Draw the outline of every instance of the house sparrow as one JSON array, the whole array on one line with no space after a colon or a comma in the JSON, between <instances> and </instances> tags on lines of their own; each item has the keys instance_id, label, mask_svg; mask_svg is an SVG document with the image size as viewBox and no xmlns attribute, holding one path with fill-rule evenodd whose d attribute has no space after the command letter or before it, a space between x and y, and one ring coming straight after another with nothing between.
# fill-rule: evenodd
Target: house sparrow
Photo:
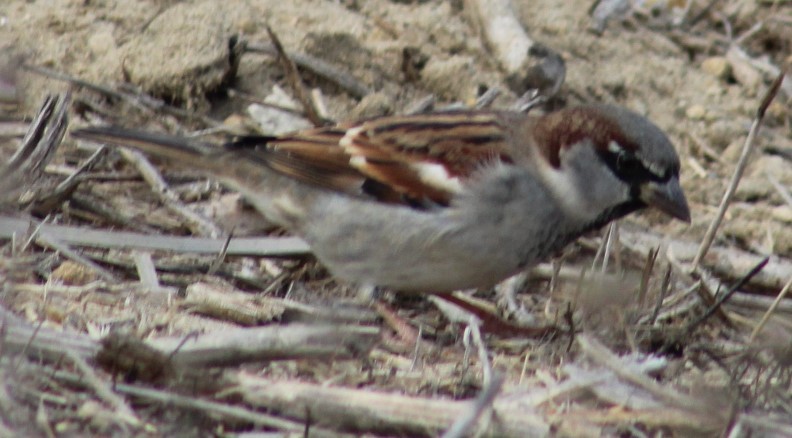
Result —
<instances>
[{"instance_id":1,"label":"house sparrow","mask_svg":"<svg viewBox=\"0 0 792 438\"><path fill-rule=\"evenodd\" d=\"M194 143L182 138L109 127L95 127L73 131L74 137L136 148L182 167L198 168L243 194L261 214L302 237L335 276L363 285L387 287L395 290L440 293L492 285L553 255L583 234L649 205L685 222L690 220L689 208L679 183L680 162L672 144L661 130L645 118L627 109L610 105L586 105L538 116L502 111L466 111L386 117L305 131L278 137L247 137L222 147Z\"/></svg>"}]
</instances>

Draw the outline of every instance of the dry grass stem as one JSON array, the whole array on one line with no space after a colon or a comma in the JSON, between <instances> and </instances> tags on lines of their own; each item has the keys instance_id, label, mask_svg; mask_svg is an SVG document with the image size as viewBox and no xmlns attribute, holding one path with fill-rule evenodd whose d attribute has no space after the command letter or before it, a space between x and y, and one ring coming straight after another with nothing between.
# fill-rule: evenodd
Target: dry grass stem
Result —
<instances>
[{"instance_id":1,"label":"dry grass stem","mask_svg":"<svg viewBox=\"0 0 792 438\"><path fill-rule=\"evenodd\" d=\"M107 282L115 282L116 278L113 273L105 269L96 263L78 253L53 237L44 233L39 233L35 240L37 244L43 247L49 248L59 253L63 256L90 269L96 273Z\"/></svg>"},{"instance_id":2,"label":"dry grass stem","mask_svg":"<svg viewBox=\"0 0 792 438\"><path fill-rule=\"evenodd\" d=\"M296 65L334 83L354 97L362 99L372 91L349 73L321 59L308 55L287 50L286 54ZM275 45L267 45L247 44L245 49L249 52L254 53L260 53L272 56L278 56L279 52Z\"/></svg>"},{"instance_id":3,"label":"dry grass stem","mask_svg":"<svg viewBox=\"0 0 792 438\"><path fill-rule=\"evenodd\" d=\"M785 75L781 73L776 78L763 97L743 146L740 157L736 165L734 172L720 203L716 216L711 223L702 241L698 251L691 264L691 271L697 270L702 260L709 250L713 242L718 229L725 215L727 209L736 190L745 169L748 163L748 159L755 146L756 139L768 107L775 97L781 85Z\"/></svg>"},{"instance_id":4,"label":"dry grass stem","mask_svg":"<svg viewBox=\"0 0 792 438\"><path fill-rule=\"evenodd\" d=\"M759 322L753 330L750 336L750 342L754 342L757 336L762 330L769 319L776 310L781 302L785 299L787 294L792 286L792 276L787 283L782 289L776 297Z\"/></svg>"},{"instance_id":5,"label":"dry grass stem","mask_svg":"<svg viewBox=\"0 0 792 438\"><path fill-rule=\"evenodd\" d=\"M417 100L411 104L407 106L404 110L404 114L408 115L412 115L425 113L431 110L435 106L437 98L432 94L429 95L424 97Z\"/></svg>"},{"instance_id":6,"label":"dry grass stem","mask_svg":"<svg viewBox=\"0 0 792 438\"><path fill-rule=\"evenodd\" d=\"M346 430L354 430L391 435L436 436L466 412L470 406L468 401L429 399L380 392L323 386L294 381L273 380L247 375L240 375L238 392L249 404L296 418L306 419L308 412L318 426L329 425ZM481 424L471 433L485 437L506 437L545 436L549 431L549 426L524 405L507 400L502 403L496 397L492 419L483 429Z\"/></svg>"},{"instance_id":7,"label":"dry grass stem","mask_svg":"<svg viewBox=\"0 0 792 438\"><path fill-rule=\"evenodd\" d=\"M775 178L771 175L766 175L768 180L776 191L781 197L788 206L792 207L792 196L786 188Z\"/></svg>"},{"instance_id":8,"label":"dry grass stem","mask_svg":"<svg viewBox=\"0 0 792 438\"><path fill-rule=\"evenodd\" d=\"M686 272L686 267L681 263L686 260L692 260L697 253L699 245L685 240L673 239L646 231L640 232L622 227L621 233L623 246L638 254L645 254L651 249L660 246L667 248L666 252L673 255L680 262L679 266L680 272ZM706 265L714 273L726 280L739 280L739 273L745 272L761 261L763 257L738 248L717 246L710 249L706 258ZM766 267L756 276L752 278L750 285L759 289L778 290L784 285L788 278L788 273L792 271L792 260L780 257L771 257ZM700 271L701 278L705 277L706 273Z\"/></svg>"},{"instance_id":9,"label":"dry grass stem","mask_svg":"<svg viewBox=\"0 0 792 438\"><path fill-rule=\"evenodd\" d=\"M37 181L60 145L67 127L68 120L67 113L71 100L70 94L56 96L48 96L30 124L20 146L16 151L0 168L0 208L7 206L17 207L36 200L25 196L36 187ZM32 196L36 196L35 191Z\"/></svg>"},{"instance_id":10,"label":"dry grass stem","mask_svg":"<svg viewBox=\"0 0 792 438\"><path fill-rule=\"evenodd\" d=\"M316 126L321 126L325 124L325 120L320 115L306 87L301 78L296 65L286 52L277 36L271 28L267 25L267 32L274 47L278 55L279 60L294 93L302 105L308 119Z\"/></svg>"},{"instance_id":11,"label":"dry grass stem","mask_svg":"<svg viewBox=\"0 0 792 438\"><path fill-rule=\"evenodd\" d=\"M495 373L478 396L472 403L468 411L458 418L445 433L443 433L442 438L461 438L469 435L476 423L485 411L491 407L504 382L504 378L500 373Z\"/></svg>"},{"instance_id":12,"label":"dry grass stem","mask_svg":"<svg viewBox=\"0 0 792 438\"><path fill-rule=\"evenodd\" d=\"M218 226L202 216L186 207L179 199L177 195L171 190L165 180L157 169L153 166L145 155L141 152L136 150L124 148L119 148L118 151L124 158L138 170L143 178L151 187L152 191L167 208L184 219L188 227L200 235L216 238L224 234Z\"/></svg>"},{"instance_id":13,"label":"dry grass stem","mask_svg":"<svg viewBox=\"0 0 792 438\"><path fill-rule=\"evenodd\" d=\"M200 367L235 366L244 363L261 361L330 358L334 360L348 359L364 355L370 350L379 336L379 328L332 324L309 325L305 324L283 325L229 330L210 333L188 338L186 342L183 337L154 339L147 343L163 352L175 352L172 356L173 363L187 368Z\"/></svg>"},{"instance_id":14,"label":"dry grass stem","mask_svg":"<svg viewBox=\"0 0 792 438\"><path fill-rule=\"evenodd\" d=\"M72 362L81 374L81 378L93 389L98 397L113 407L117 413L119 419L128 425L136 429L140 428L142 424L132 408L127 404L125 400L111 390L108 384L96 374L95 369L87 363L85 359L79 356L72 351L66 349L65 354Z\"/></svg>"},{"instance_id":15,"label":"dry grass stem","mask_svg":"<svg viewBox=\"0 0 792 438\"><path fill-rule=\"evenodd\" d=\"M150 235L130 232L101 230L70 226L43 224L37 224L42 232L67 245L114 249L124 248L146 250L161 250L182 253L217 254L221 252L224 245L224 240L209 238L167 236ZM278 257L301 256L308 254L309 248L305 242L295 237L258 237L254 238L235 238L228 244L227 255L250 255ZM0 215L0 238L9 238L14 235L26 235L32 221L8 216Z\"/></svg>"},{"instance_id":16,"label":"dry grass stem","mask_svg":"<svg viewBox=\"0 0 792 438\"><path fill-rule=\"evenodd\" d=\"M160 113L168 114L185 119L199 119L203 123L209 126L220 126L223 124L209 117L202 115L167 104L163 101L144 94L138 91L132 92L110 86L93 83L68 74L44 67L31 65L26 65L25 68L30 71L50 78L70 83L125 102L144 113L154 115Z\"/></svg>"},{"instance_id":17,"label":"dry grass stem","mask_svg":"<svg viewBox=\"0 0 792 438\"><path fill-rule=\"evenodd\" d=\"M641 373L624 366L620 358L610 351L592 336L583 334L577 337L578 343L585 353L597 362L606 366L618 376L643 389L652 394L668 406L699 415L702 422L714 427L725 425L726 418L719 418L718 414L708 409L701 401L676 391L669 387L661 385L651 378Z\"/></svg>"}]
</instances>

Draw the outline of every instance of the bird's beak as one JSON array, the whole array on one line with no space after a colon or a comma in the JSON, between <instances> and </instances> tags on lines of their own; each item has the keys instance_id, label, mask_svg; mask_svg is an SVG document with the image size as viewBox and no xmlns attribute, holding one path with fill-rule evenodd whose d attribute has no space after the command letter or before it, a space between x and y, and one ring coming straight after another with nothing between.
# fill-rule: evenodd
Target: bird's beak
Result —
<instances>
[{"instance_id":1,"label":"bird's beak","mask_svg":"<svg viewBox=\"0 0 792 438\"><path fill-rule=\"evenodd\" d=\"M641 200L651 207L656 208L669 215L680 220L690 223L691 216L689 207L677 177L673 177L665 183L649 182L645 183L641 186L640 195Z\"/></svg>"}]
</instances>

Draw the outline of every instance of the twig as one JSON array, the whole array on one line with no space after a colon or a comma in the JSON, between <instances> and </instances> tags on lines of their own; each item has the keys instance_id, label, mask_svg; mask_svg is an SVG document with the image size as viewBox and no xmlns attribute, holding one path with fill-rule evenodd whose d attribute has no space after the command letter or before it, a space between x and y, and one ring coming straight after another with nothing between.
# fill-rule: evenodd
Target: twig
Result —
<instances>
[{"instance_id":1,"label":"twig","mask_svg":"<svg viewBox=\"0 0 792 438\"><path fill-rule=\"evenodd\" d=\"M691 271L695 271L699 266L702 260L707 253L714 240L715 236L738 185L747 164L750 154L754 148L759 129L761 125L766 111L772 101L775 97L784 78L784 74L780 73L765 94L760 104L749 132L744 144L741 155L726 191L723 196L722 200L715 218L711 223L699 248L699 250L691 265Z\"/></svg>"},{"instance_id":2,"label":"twig","mask_svg":"<svg viewBox=\"0 0 792 438\"><path fill-rule=\"evenodd\" d=\"M18 252L23 253L27 250L30 246L38 237L42 229L50 219L50 214L34 227L30 234L21 248ZM10 237L16 237L16 234L21 234L26 233L29 228L34 224L28 222L28 228L19 228L17 232L12 232Z\"/></svg>"},{"instance_id":3,"label":"twig","mask_svg":"<svg viewBox=\"0 0 792 438\"><path fill-rule=\"evenodd\" d=\"M214 287L210 284L199 282L188 286L186 298L178 303L181 310L202 315L242 326L260 326L277 322L286 323L309 321L314 324L326 323L330 324L343 323L351 326L379 324L377 316L372 310L358 306L343 307L339 306L313 306L279 298L267 298L265 293L256 295L225 287ZM279 285L280 281L277 279L271 282Z\"/></svg>"},{"instance_id":4,"label":"twig","mask_svg":"<svg viewBox=\"0 0 792 438\"><path fill-rule=\"evenodd\" d=\"M689 271L687 260L692 260L699 248L699 244L689 241L675 239L668 235L662 236L645 230L639 231L626 229L623 225L621 232L623 245L636 254L644 254L652 248L663 245L668 247L668 252L686 263L678 265L680 273ZM759 262L763 257L732 247L721 247L715 246L710 250L706 259L706 267L721 278L725 280L731 279L736 281L738 273L746 271ZM792 259L780 257L773 257L763 271L751 281L751 288L778 291L785 284L792 269ZM698 274L702 279L706 274L705 269L699 269Z\"/></svg>"},{"instance_id":5,"label":"twig","mask_svg":"<svg viewBox=\"0 0 792 438\"><path fill-rule=\"evenodd\" d=\"M228 235L226 239L221 250L207 271L207 275L212 275L217 272L220 267L227 256L228 252L228 248L231 241L233 237L233 229Z\"/></svg>"},{"instance_id":6,"label":"twig","mask_svg":"<svg viewBox=\"0 0 792 438\"><path fill-rule=\"evenodd\" d=\"M594 257L591 266L592 270L595 268L601 257L605 254L608 244L612 230L609 226L605 231ZM603 269L606 263L603 259Z\"/></svg>"},{"instance_id":7,"label":"twig","mask_svg":"<svg viewBox=\"0 0 792 438\"><path fill-rule=\"evenodd\" d=\"M643 307L649 284L658 254L659 254L659 247L650 250L646 258L646 261L643 269L638 298L638 303L639 307Z\"/></svg>"},{"instance_id":8,"label":"twig","mask_svg":"<svg viewBox=\"0 0 792 438\"><path fill-rule=\"evenodd\" d=\"M495 373L489 383L484 388L470 407L468 411L463 413L442 436L444 438L461 438L469 435L478 419L487 409L491 407L505 380L505 378L499 373Z\"/></svg>"},{"instance_id":9,"label":"twig","mask_svg":"<svg viewBox=\"0 0 792 438\"><path fill-rule=\"evenodd\" d=\"M408 115L412 115L425 113L431 110L434 106L436 102L436 98L432 93L412 103L405 108L404 114Z\"/></svg>"},{"instance_id":10,"label":"twig","mask_svg":"<svg viewBox=\"0 0 792 438\"><path fill-rule=\"evenodd\" d=\"M496 87L490 88L476 100L475 108L480 109L489 108L501 93L501 90Z\"/></svg>"},{"instance_id":11,"label":"twig","mask_svg":"<svg viewBox=\"0 0 792 438\"><path fill-rule=\"evenodd\" d=\"M761 331L764 327L771 316L775 311L781 302L786 296L792 287L792 276L784 287L779 293L771 305L765 313L761 319L752 332L750 338L750 342L754 342L757 336Z\"/></svg>"},{"instance_id":12,"label":"twig","mask_svg":"<svg viewBox=\"0 0 792 438\"><path fill-rule=\"evenodd\" d=\"M82 163L61 182L58 185L54 190L56 192L65 192L71 188L71 187L79 182L78 179L81 175L92 167L107 150L106 146L101 146Z\"/></svg>"},{"instance_id":13,"label":"twig","mask_svg":"<svg viewBox=\"0 0 792 438\"><path fill-rule=\"evenodd\" d=\"M278 54L278 58L289 82L298 99L301 103L308 119L316 126L322 126L326 123L319 114L313 103L312 99L303 82L296 65L292 59L288 56L279 39L268 24L266 29L271 40Z\"/></svg>"},{"instance_id":14,"label":"twig","mask_svg":"<svg viewBox=\"0 0 792 438\"><path fill-rule=\"evenodd\" d=\"M310 93L311 101L319 116L323 121L331 121L332 119L329 114L322 92L320 88L313 88Z\"/></svg>"},{"instance_id":15,"label":"twig","mask_svg":"<svg viewBox=\"0 0 792 438\"><path fill-rule=\"evenodd\" d=\"M162 291L163 289L160 284L151 254L152 253L141 251L133 251L133 257L139 278L142 285L146 288L153 291Z\"/></svg>"},{"instance_id":16,"label":"twig","mask_svg":"<svg viewBox=\"0 0 792 438\"><path fill-rule=\"evenodd\" d=\"M32 65L25 65L24 68L34 73L36 73L49 78L71 83L75 85L89 89L121 100L130 100L131 103L138 103L138 100L128 98L130 97L110 87L98 84L94 84L67 74L44 67ZM149 109L142 106L138 107L142 109Z\"/></svg>"},{"instance_id":17,"label":"twig","mask_svg":"<svg viewBox=\"0 0 792 438\"><path fill-rule=\"evenodd\" d=\"M118 231L97 230L87 228L40 223L36 225L44 233L67 245L82 246L111 249L116 248L152 250L164 250L184 253L217 254L221 251L224 244L224 240L207 238L167 236ZM310 249L304 241L295 237L257 237L253 238L235 238L228 244L227 255L248 255L270 257L304 256L310 253ZM30 220L0 215L0 238L10 238L15 235L27 234L31 224Z\"/></svg>"},{"instance_id":18,"label":"twig","mask_svg":"<svg viewBox=\"0 0 792 438\"><path fill-rule=\"evenodd\" d=\"M127 424L137 429L141 427L142 423L125 400L117 395L112 391L108 387L96 374L93 368L89 366L85 359L74 352L66 349L65 353L79 371L82 379L88 386L92 388L98 397L113 407L121 419Z\"/></svg>"},{"instance_id":19,"label":"twig","mask_svg":"<svg viewBox=\"0 0 792 438\"><path fill-rule=\"evenodd\" d=\"M660 399L664 404L703 414L702 417L712 419L712 413L706 410L706 405L701 401L674 391L670 388L662 385L652 378L634 370L629 367L625 367L622 360L593 337L587 334L582 334L577 337L578 343L583 351L597 362L607 367L618 376L650 392Z\"/></svg>"},{"instance_id":20,"label":"twig","mask_svg":"<svg viewBox=\"0 0 792 438\"><path fill-rule=\"evenodd\" d=\"M95 84L89 82L67 74L43 67L30 65L25 65L26 69L43 76L70 83L117 99L126 102L145 113L153 113L160 112L172 115L186 119L197 119L209 126L221 126L222 122L212 119L209 117L194 113L169 105L162 101L141 93L136 94L117 90L105 85Z\"/></svg>"},{"instance_id":21,"label":"twig","mask_svg":"<svg viewBox=\"0 0 792 438\"><path fill-rule=\"evenodd\" d=\"M36 241L37 244L41 246L48 247L58 252L65 257L75 262L87 267L98 274L103 279L109 282L113 282L117 281L114 275L110 272L89 259L76 252L63 243L59 241L55 238L45 233L40 233Z\"/></svg>"},{"instance_id":22,"label":"twig","mask_svg":"<svg viewBox=\"0 0 792 438\"><path fill-rule=\"evenodd\" d=\"M69 350L84 358L92 357L99 348L98 343L87 335L70 332L58 331L42 326L44 319L35 327L6 309L0 305L0 318L4 322L5 330L3 340L3 354L10 354L18 353L39 360L43 358L51 360L57 360L63 356L64 351Z\"/></svg>"},{"instance_id":23,"label":"twig","mask_svg":"<svg viewBox=\"0 0 792 438\"><path fill-rule=\"evenodd\" d=\"M371 93L371 90L356 79L349 73L321 59L297 52L288 51L287 54L294 62L298 66L305 69L334 83L342 89L354 97L360 99ZM246 44L245 51L253 53L260 53L278 57L278 49L273 45L262 45Z\"/></svg>"},{"instance_id":24,"label":"twig","mask_svg":"<svg viewBox=\"0 0 792 438\"><path fill-rule=\"evenodd\" d=\"M239 384L236 390L245 402L255 407L264 408L271 412L278 412L293 418L306 418L308 413L320 425L342 427L364 435L377 433L389 436L437 436L471 407L468 402L455 400L411 397L399 394L328 386L278 379L266 379L250 374L238 374ZM476 429L482 437L501 437L550 436L549 425L535 412L524 404L497 397L493 404L494 416L498 420Z\"/></svg>"},{"instance_id":25,"label":"twig","mask_svg":"<svg viewBox=\"0 0 792 438\"><path fill-rule=\"evenodd\" d=\"M412 357L411 364L409 370L411 373L415 370L419 360L421 352L421 347L423 343L419 341L423 338L423 325L419 323L416 339L415 345L412 353Z\"/></svg>"},{"instance_id":26,"label":"twig","mask_svg":"<svg viewBox=\"0 0 792 438\"><path fill-rule=\"evenodd\" d=\"M666 270L658 299L648 323L651 327L655 324L664 300L666 296L669 289L672 271L671 269L671 265L669 264Z\"/></svg>"},{"instance_id":27,"label":"twig","mask_svg":"<svg viewBox=\"0 0 792 438\"><path fill-rule=\"evenodd\" d=\"M769 260L769 258L767 257L752 269L740 280L728 289L728 291L720 296L715 303L711 306L700 316L688 324L683 331L682 335L678 337L679 339L687 337L700 325L715 313L717 309L733 295L736 291L747 283L754 276L762 270ZM671 345L676 342L670 342L666 345Z\"/></svg>"},{"instance_id":28,"label":"twig","mask_svg":"<svg viewBox=\"0 0 792 438\"><path fill-rule=\"evenodd\" d=\"M34 329L31 330L21 349L20 358L17 362L13 365L12 370L16 370L21 362L23 357L27 355L29 351L35 344L38 339L38 335L41 330L46 319L42 318L39 322Z\"/></svg>"},{"instance_id":29,"label":"twig","mask_svg":"<svg viewBox=\"0 0 792 438\"><path fill-rule=\"evenodd\" d=\"M37 114L29 126L20 146L9 160L0 166L0 206L7 203L14 204L20 202L16 197L25 189L31 186L41 174L52 157L60 144L68 124L68 119L67 115L70 102L70 94L59 96L48 96L45 100Z\"/></svg>"},{"instance_id":30,"label":"twig","mask_svg":"<svg viewBox=\"0 0 792 438\"><path fill-rule=\"evenodd\" d=\"M64 207L64 211L70 216L83 219L88 222L97 223L106 223L111 226L119 226L123 228L127 228L131 231L155 234L160 230L141 221L137 221L129 215L129 212L123 211L116 206L107 204L101 199L93 195L82 192L71 191L68 204ZM138 173L134 178L140 182L141 179ZM84 181L84 178L78 179Z\"/></svg>"},{"instance_id":31,"label":"twig","mask_svg":"<svg viewBox=\"0 0 792 438\"><path fill-rule=\"evenodd\" d=\"M212 237L217 237L223 234L223 231L213 223L199 214L189 209L179 200L177 195L170 189L167 183L156 168L152 165L145 155L141 151L125 148L118 148L120 154L139 171L144 180L150 185L152 191L167 208L185 219L187 223L193 231L201 235Z\"/></svg>"},{"instance_id":32,"label":"twig","mask_svg":"<svg viewBox=\"0 0 792 438\"><path fill-rule=\"evenodd\" d=\"M612 240L614 249L613 250L613 255L616 273L621 273L623 268L622 259L622 249L620 231L620 223L621 222L617 221L612 224L613 226Z\"/></svg>"},{"instance_id":33,"label":"twig","mask_svg":"<svg viewBox=\"0 0 792 438\"><path fill-rule=\"evenodd\" d=\"M301 422L292 421L237 406L230 406L226 404L176 394L163 391L124 384L116 384L116 390L127 395L167 406L193 410L204 413L216 419L217 417L248 422L253 424L272 428L283 431L302 432L304 427ZM311 428L311 437L318 430ZM317 436L324 436L320 432Z\"/></svg>"},{"instance_id":34,"label":"twig","mask_svg":"<svg viewBox=\"0 0 792 438\"><path fill-rule=\"evenodd\" d=\"M779 194L783 200L787 203L788 206L792 207L792 196L786 188L782 186L778 180L771 175L766 175L768 179L771 184Z\"/></svg>"},{"instance_id":35,"label":"twig","mask_svg":"<svg viewBox=\"0 0 792 438\"><path fill-rule=\"evenodd\" d=\"M560 284L560 279L561 271L563 267L563 258L556 258L551 261L552 273L549 284L549 291L551 294L555 294ZM577 276L574 277L577 279Z\"/></svg>"},{"instance_id":36,"label":"twig","mask_svg":"<svg viewBox=\"0 0 792 438\"><path fill-rule=\"evenodd\" d=\"M593 370L585 368L575 363L569 363L562 366L564 373L569 377L565 380L553 385L549 385L541 389L532 388L525 399L521 400L522 404L530 406L539 406L556 398L565 396L569 399L573 398L574 393L582 391L593 391L598 397L603 394L608 393L612 394L614 385L627 386L618 380L618 376L607 369L599 369ZM624 358L625 365L636 372L648 374L656 374L667 368L668 364L667 359L656 357L646 358L642 361L638 355L629 355ZM608 397L608 402L627 407L632 404L633 396L637 395L634 388L630 387L620 401L615 401L613 396Z\"/></svg>"},{"instance_id":37,"label":"twig","mask_svg":"<svg viewBox=\"0 0 792 438\"><path fill-rule=\"evenodd\" d=\"M606 240L601 269L601 273L606 273L612 249L614 242L618 237L617 233L618 227L616 222L609 224L609 227Z\"/></svg>"},{"instance_id":38,"label":"twig","mask_svg":"<svg viewBox=\"0 0 792 438\"><path fill-rule=\"evenodd\" d=\"M185 342L183 337L154 339L146 343L164 352L171 352L183 343L182 347L172 356L173 365L189 368L213 366L234 366L248 362L318 358L331 358L335 360L353 358L371 349L379 336L379 329L375 327L364 327L345 324L291 324L230 330L202 334Z\"/></svg>"},{"instance_id":39,"label":"twig","mask_svg":"<svg viewBox=\"0 0 792 438\"><path fill-rule=\"evenodd\" d=\"M695 278L700 278L699 267L702 260L710 249L718 229L721 224L746 167L748 163L748 159L755 146L757 136L767 109L775 97L784 79L783 71L776 78L763 97L757 110L754 120L747 136L739 159L726 191L723 196L716 216L711 223L699 247L698 252L692 262L689 273ZM701 299L715 311L723 321L730 321L725 312L719 307L712 304L712 297L703 287L697 290Z\"/></svg>"},{"instance_id":40,"label":"twig","mask_svg":"<svg viewBox=\"0 0 792 438\"><path fill-rule=\"evenodd\" d=\"M737 292L731 299L730 303L743 309L754 309L765 312L772 306L776 299L764 296ZM777 312L782 312L788 314L792 314L792 299L788 298L781 299L775 310Z\"/></svg>"}]
</instances>

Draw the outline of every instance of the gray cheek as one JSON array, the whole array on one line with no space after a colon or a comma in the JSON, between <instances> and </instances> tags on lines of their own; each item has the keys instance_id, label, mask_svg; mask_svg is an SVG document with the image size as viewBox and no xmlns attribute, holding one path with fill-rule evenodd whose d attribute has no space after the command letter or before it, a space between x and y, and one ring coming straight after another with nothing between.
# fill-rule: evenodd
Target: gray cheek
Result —
<instances>
[{"instance_id":1,"label":"gray cheek","mask_svg":"<svg viewBox=\"0 0 792 438\"><path fill-rule=\"evenodd\" d=\"M598 155L590 147L578 147L568 153L565 164L572 172L574 184L590 210L603 210L630 200L629 186L615 176L611 170L603 163Z\"/></svg>"}]
</instances>

